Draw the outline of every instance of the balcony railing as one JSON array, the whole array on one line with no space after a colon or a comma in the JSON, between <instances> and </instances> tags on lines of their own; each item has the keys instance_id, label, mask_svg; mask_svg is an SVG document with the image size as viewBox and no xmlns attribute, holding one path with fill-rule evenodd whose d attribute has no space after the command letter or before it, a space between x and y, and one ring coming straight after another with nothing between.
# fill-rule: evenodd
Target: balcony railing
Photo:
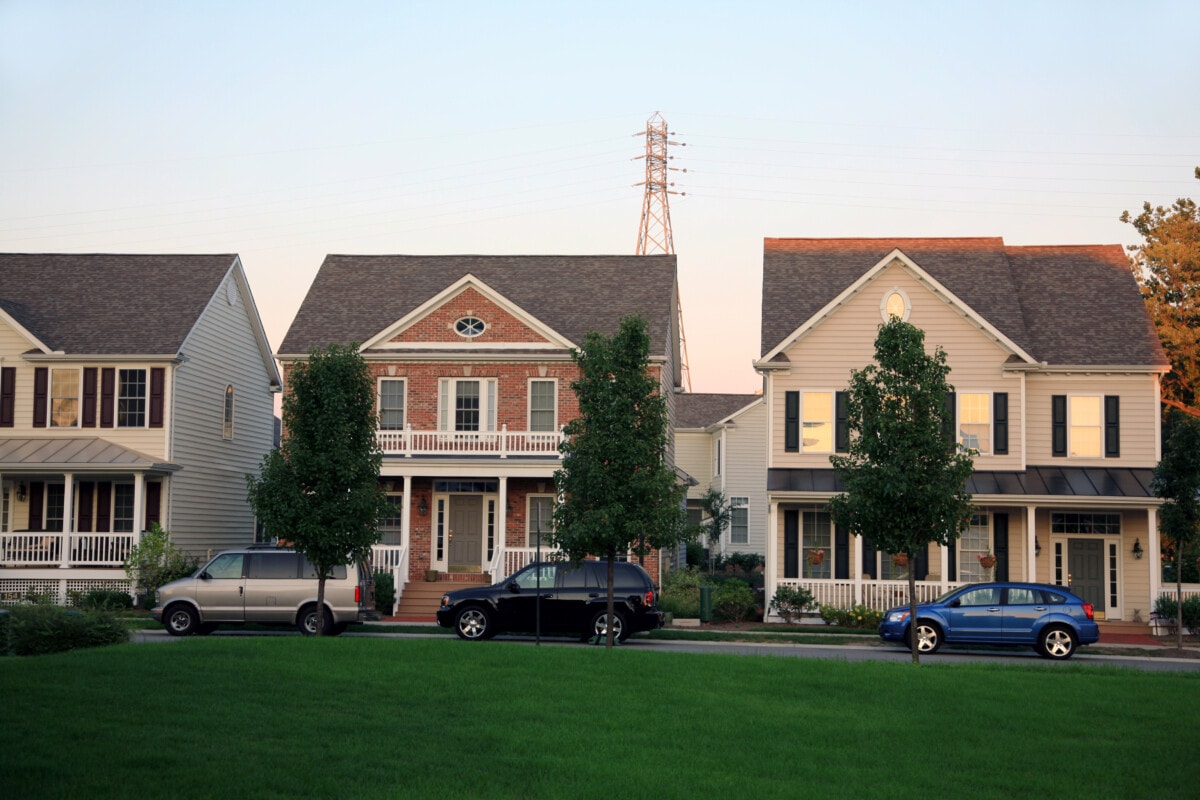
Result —
<instances>
[{"instance_id":1,"label":"balcony railing","mask_svg":"<svg viewBox=\"0 0 1200 800\"><path fill-rule=\"evenodd\" d=\"M505 458L512 456L533 456L560 458L559 448L564 436L560 431L509 431L505 425L498 431L471 431L415 430L410 426L400 430L379 430L376 437L384 455L417 456L441 455L450 456L487 456Z\"/></svg>"},{"instance_id":2,"label":"balcony railing","mask_svg":"<svg viewBox=\"0 0 1200 800\"><path fill-rule=\"evenodd\" d=\"M138 541L139 533L84 533L36 532L26 531L4 534L0 534L0 566L13 567L119 567L123 565L134 543Z\"/></svg>"}]
</instances>

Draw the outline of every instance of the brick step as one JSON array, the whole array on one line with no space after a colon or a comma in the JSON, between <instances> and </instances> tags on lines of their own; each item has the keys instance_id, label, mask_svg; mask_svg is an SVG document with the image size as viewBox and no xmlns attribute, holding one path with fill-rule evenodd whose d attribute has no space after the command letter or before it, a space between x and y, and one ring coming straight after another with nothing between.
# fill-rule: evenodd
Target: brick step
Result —
<instances>
[{"instance_id":1,"label":"brick step","mask_svg":"<svg viewBox=\"0 0 1200 800\"><path fill-rule=\"evenodd\" d=\"M430 582L411 582L406 585L401 596L396 615L401 621L433 622L443 594L458 589L488 584L487 575L471 575L469 580L463 581L441 580Z\"/></svg>"},{"instance_id":2,"label":"brick step","mask_svg":"<svg viewBox=\"0 0 1200 800\"><path fill-rule=\"evenodd\" d=\"M1152 630L1151 626L1146 623L1137 623L1129 621L1107 620L1098 620L1097 623L1102 632L1121 634L1151 634Z\"/></svg>"}]
</instances>

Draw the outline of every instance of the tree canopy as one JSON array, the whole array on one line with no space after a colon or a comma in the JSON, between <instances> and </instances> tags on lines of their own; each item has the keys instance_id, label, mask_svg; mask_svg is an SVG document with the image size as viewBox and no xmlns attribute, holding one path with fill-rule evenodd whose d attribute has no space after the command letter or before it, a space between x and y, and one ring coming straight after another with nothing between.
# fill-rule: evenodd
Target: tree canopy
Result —
<instances>
[{"instance_id":1,"label":"tree canopy","mask_svg":"<svg viewBox=\"0 0 1200 800\"><path fill-rule=\"evenodd\" d=\"M912 564L916 554L932 543L947 545L968 526L973 509L965 485L973 469L971 454L946 439L951 419L947 401L950 391L945 353L939 346L931 357L925 352L923 331L894 317L880 329L875 342L875 363L852 371L847 400L850 441L848 455L831 457L831 462L846 491L830 500L834 519L856 535L870 537L884 552L906 555ZM910 618L915 620L915 574L909 570ZM917 636L911 636L913 661L918 663Z\"/></svg>"},{"instance_id":2,"label":"tree canopy","mask_svg":"<svg viewBox=\"0 0 1200 800\"><path fill-rule=\"evenodd\" d=\"M307 361L296 364L288 374L289 387L282 404L284 437L280 448L264 456L259 477L247 476L249 500L257 516L269 532L304 554L319 576L318 601L323 607L325 584L334 567L366 558L379 536L377 525L386 507L385 496L377 480L383 456L376 442L375 381L355 345L332 345L324 350L312 350ZM318 614L318 630L324 632L325 614Z\"/></svg>"},{"instance_id":3,"label":"tree canopy","mask_svg":"<svg viewBox=\"0 0 1200 800\"><path fill-rule=\"evenodd\" d=\"M1200 529L1200 419L1176 411L1169 414L1165 428L1164 455L1155 470L1152 487L1156 495L1164 500L1159 512L1159 528L1161 533L1170 539L1175 557L1177 628L1177 646L1182 649L1182 610L1183 606L1182 581L1185 554L1190 557Z\"/></svg>"},{"instance_id":4,"label":"tree canopy","mask_svg":"<svg viewBox=\"0 0 1200 800\"><path fill-rule=\"evenodd\" d=\"M1173 370L1163 378L1162 402L1166 405L1200 417L1200 209L1192 199L1180 198L1168 208L1144 203L1142 213L1134 217L1126 210L1120 217L1121 221L1132 224L1144 240L1142 244L1129 247L1131 267ZM1200 167L1196 167L1195 176L1200 180Z\"/></svg>"},{"instance_id":5,"label":"tree canopy","mask_svg":"<svg viewBox=\"0 0 1200 800\"><path fill-rule=\"evenodd\" d=\"M613 620L613 560L635 549L641 557L648 548L667 547L685 536L684 489L666 460L668 437L668 413L658 382L650 371L649 354L650 341L644 321L637 317L622 318L617 332L610 337L589 332L582 347L571 354L581 373L572 385L579 402L579 416L566 424L562 467L554 474L557 490L562 500L555 511L552 539L575 562L590 554L608 559L608 620ZM608 646L612 646L614 625L608 625Z\"/></svg>"}]
</instances>

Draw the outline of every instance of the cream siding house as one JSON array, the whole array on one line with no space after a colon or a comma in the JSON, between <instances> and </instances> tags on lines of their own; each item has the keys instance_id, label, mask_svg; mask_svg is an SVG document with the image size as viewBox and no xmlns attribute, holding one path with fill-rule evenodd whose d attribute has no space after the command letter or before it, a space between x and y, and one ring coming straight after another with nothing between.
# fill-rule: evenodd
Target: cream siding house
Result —
<instances>
[{"instance_id":1,"label":"cream siding house","mask_svg":"<svg viewBox=\"0 0 1200 800\"><path fill-rule=\"evenodd\" d=\"M1111 620L1147 620L1158 585L1157 554L1156 501L1148 486L1159 455L1159 378L1169 368L1120 246L1012 247L994 239L767 239L764 254L762 354L756 365L765 376L769 412L767 594L780 584L804 584L824 603L845 606L859 602L883 609L904 598L909 568L916 571L920 601L959 584L986 579L1019 579L1068 585L1095 605L1098 616ZM909 566L875 550L869 538L851 537L831 523L825 504L840 488L829 463L831 453L844 451L848 442L843 402L851 370L871 364L877 328L893 313L925 331L927 345L947 351L957 442L978 451L969 488L978 510L969 530L951 548L932 547ZM810 555L822 548L830 557Z\"/></svg>"},{"instance_id":2,"label":"cream siding house","mask_svg":"<svg viewBox=\"0 0 1200 800\"><path fill-rule=\"evenodd\" d=\"M172 531L174 542L195 555L254 540L254 519L246 498L245 475L254 472L273 443L273 402L281 382L239 259L236 255L112 255L0 254L0 491L0 595L9 600L31 591L66 601L68 591L97 587L129 588L121 564L142 532L155 522Z\"/></svg>"}]
</instances>

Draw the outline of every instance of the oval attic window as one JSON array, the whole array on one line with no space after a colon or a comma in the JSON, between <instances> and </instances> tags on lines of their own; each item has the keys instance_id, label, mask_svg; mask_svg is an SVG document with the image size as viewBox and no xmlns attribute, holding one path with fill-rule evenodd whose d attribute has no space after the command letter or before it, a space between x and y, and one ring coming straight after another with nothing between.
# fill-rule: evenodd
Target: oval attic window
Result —
<instances>
[{"instance_id":1,"label":"oval attic window","mask_svg":"<svg viewBox=\"0 0 1200 800\"><path fill-rule=\"evenodd\" d=\"M899 289L893 289L887 293L881 306L881 317L886 324L893 316L906 321L911 309L909 301L905 293Z\"/></svg>"},{"instance_id":2,"label":"oval attic window","mask_svg":"<svg viewBox=\"0 0 1200 800\"><path fill-rule=\"evenodd\" d=\"M483 333L485 329L485 325L483 321L475 317L470 316L461 318L455 322L455 330L459 335L470 338L475 337Z\"/></svg>"}]
</instances>

